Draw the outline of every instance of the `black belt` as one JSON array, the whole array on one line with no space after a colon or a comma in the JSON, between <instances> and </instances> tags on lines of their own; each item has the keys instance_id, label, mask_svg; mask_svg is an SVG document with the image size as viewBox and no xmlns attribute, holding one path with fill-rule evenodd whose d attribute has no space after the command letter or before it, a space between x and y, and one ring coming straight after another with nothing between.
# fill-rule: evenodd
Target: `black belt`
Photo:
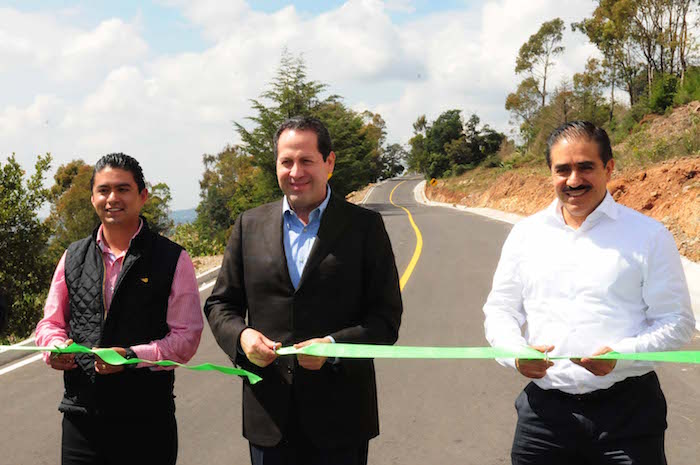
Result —
<instances>
[{"instance_id":1,"label":"black belt","mask_svg":"<svg viewBox=\"0 0 700 465\"><path fill-rule=\"evenodd\" d=\"M656 383L658 379L656 373L653 371L641 376L630 377L614 384L610 388L595 390L587 393L577 394L572 394L556 389L543 389L533 383L528 384L525 389L528 394L553 395L558 397L581 402L591 402L602 401L612 397L615 397L633 388L640 387L645 384Z\"/></svg>"}]
</instances>

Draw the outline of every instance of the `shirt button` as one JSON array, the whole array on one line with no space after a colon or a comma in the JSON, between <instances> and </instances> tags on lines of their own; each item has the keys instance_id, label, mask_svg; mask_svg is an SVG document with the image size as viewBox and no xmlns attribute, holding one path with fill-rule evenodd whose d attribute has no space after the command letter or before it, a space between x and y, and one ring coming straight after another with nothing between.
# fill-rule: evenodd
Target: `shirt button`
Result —
<instances>
[{"instance_id":1,"label":"shirt button","mask_svg":"<svg viewBox=\"0 0 700 465\"><path fill-rule=\"evenodd\" d=\"M303 230L303 232L307 232L307 227L304 227Z\"/></svg>"}]
</instances>

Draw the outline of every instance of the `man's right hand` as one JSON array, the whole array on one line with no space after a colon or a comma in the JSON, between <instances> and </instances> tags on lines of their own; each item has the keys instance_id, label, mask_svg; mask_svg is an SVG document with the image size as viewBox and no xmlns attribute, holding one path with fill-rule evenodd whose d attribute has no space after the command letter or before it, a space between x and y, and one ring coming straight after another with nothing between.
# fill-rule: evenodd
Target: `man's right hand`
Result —
<instances>
[{"instance_id":1,"label":"man's right hand","mask_svg":"<svg viewBox=\"0 0 700 465\"><path fill-rule=\"evenodd\" d=\"M255 365L261 367L265 367L272 363L277 357L275 350L281 347L281 343L277 343L270 340L261 333L251 328L246 328L240 335L240 345L247 358Z\"/></svg>"},{"instance_id":2,"label":"man's right hand","mask_svg":"<svg viewBox=\"0 0 700 465\"><path fill-rule=\"evenodd\" d=\"M524 376L528 378L537 379L543 378L546 374L546 370L553 365L553 362L549 360L525 359L516 359L515 361L517 370ZM555 347L550 345L551 346L531 346L531 348L543 353L547 353L552 351Z\"/></svg>"},{"instance_id":3,"label":"man's right hand","mask_svg":"<svg viewBox=\"0 0 700 465\"><path fill-rule=\"evenodd\" d=\"M49 357L50 366L54 369L64 371L71 370L77 368L77 365L75 361L75 354L65 354L51 353ZM72 339L68 339L61 347L66 347L73 343Z\"/></svg>"}]
</instances>

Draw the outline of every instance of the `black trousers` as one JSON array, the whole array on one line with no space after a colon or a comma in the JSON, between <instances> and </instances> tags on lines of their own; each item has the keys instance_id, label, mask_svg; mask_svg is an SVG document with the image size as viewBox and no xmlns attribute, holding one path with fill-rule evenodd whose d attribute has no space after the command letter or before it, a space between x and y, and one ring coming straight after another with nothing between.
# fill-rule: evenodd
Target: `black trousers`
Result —
<instances>
[{"instance_id":1,"label":"black trousers","mask_svg":"<svg viewBox=\"0 0 700 465\"><path fill-rule=\"evenodd\" d=\"M177 458L178 443L176 419L173 412L146 417L111 417L71 414L65 413L62 424L62 465L175 465Z\"/></svg>"},{"instance_id":2,"label":"black trousers","mask_svg":"<svg viewBox=\"0 0 700 465\"><path fill-rule=\"evenodd\" d=\"M353 446L337 448L318 448L309 441L300 441L285 441L276 447L261 447L250 443L251 465L367 465L368 453L368 440Z\"/></svg>"},{"instance_id":3,"label":"black trousers","mask_svg":"<svg viewBox=\"0 0 700 465\"><path fill-rule=\"evenodd\" d=\"M544 390L532 383L528 384L515 402L518 418L511 456L513 465L535 464L540 465L593 465L604 464L627 465L666 465L664 446L664 435L667 425L666 421L667 405L656 374L652 372L642 376L630 378L615 384L611 388L581 395L570 395L557 390Z\"/></svg>"}]
</instances>

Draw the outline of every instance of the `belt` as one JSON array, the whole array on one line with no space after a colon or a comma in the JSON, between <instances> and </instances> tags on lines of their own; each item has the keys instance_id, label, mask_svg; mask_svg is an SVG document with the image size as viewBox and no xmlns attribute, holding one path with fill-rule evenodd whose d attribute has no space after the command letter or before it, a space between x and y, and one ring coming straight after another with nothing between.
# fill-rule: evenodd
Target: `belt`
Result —
<instances>
[{"instance_id":1,"label":"belt","mask_svg":"<svg viewBox=\"0 0 700 465\"><path fill-rule=\"evenodd\" d=\"M555 396L580 402L594 402L607 400L612 397L616 397L630 389L651 383L657 382L658 378L655 372L653 371L641 376L630 377L614 384L610 388L595 390L587 393L577 394L572 394L556 389L543 389L533 383L528 384L524 390L529 394L537 394L547 396Z\"/></svg>"}]
</instances>

